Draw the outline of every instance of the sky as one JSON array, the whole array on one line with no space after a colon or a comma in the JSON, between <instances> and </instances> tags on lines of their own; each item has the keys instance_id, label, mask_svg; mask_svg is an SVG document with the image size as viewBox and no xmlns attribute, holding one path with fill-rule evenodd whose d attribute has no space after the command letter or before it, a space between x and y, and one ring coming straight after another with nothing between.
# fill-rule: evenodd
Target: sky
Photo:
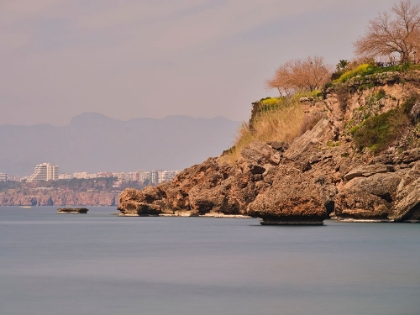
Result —
<instances>
[{"instance_id":1,"label":"sky","mask_svg":"<svg viewBox=\"0 0 420 315\"><path fill-rule=\"evenodd\" d=\"M353 43L364 33L369 20L390 9L396 0L163 0L0 0L0 124L29 125L46 123L59 126L68 125L73 117L85 112L97 112L116 119L127 120L134 118L162 118L172 115L183 115L208 118L220 116L241 122L249 118L252 102L267 96L276 96L276 90L267 90L265 82L273 76L277 67L288 60L316 55L323 56L328 64L335 65L341 59L353 59Z\"/></svg>"}]
</instances>

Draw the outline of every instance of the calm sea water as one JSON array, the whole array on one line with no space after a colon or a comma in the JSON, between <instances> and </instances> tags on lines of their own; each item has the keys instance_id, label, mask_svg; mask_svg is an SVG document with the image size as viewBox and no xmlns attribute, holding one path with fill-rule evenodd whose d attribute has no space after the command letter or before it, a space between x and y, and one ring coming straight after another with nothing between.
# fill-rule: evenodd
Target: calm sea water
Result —
<instances>
[{"instance_id":1,"label":"calm sea water","mask_svg":"<svg viewBox=\"0 0 420 315\"><path fill-rule=\"evenodd\" d=\"M7 315L130 315L134 314L231 315L264 315L268 314L297 315L420 315L420 224L347 224L328 221L321 227L280 227L260 226L257 219L171 218L123 218L110 215L116 208L91 208L87 215L56 214L56 207L42 207L27 209L15 207L0 207L0 315Z\"/></svg>"}]
</instances>

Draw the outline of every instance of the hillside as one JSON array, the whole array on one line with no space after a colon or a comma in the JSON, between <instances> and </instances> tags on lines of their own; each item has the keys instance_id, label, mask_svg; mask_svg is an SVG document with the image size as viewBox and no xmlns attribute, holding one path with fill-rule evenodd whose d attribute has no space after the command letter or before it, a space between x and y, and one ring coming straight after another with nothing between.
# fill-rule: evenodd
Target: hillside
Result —
<instances>
[{"instance_id":1,"label":"hillside","mask_svg":"<svg viewBox=\"0 0 420 315\"><path fill-rule=\"evenodd\" d=\"M117 179L115 178L99 178L97 179L79 179L63 180L33 183L19 182L14 182L0 183L0 206L86 206L90 205L99 206L115 206L118 202L118 197L122 190L114 188L113 185Z\"/></svg>"},{"instance_id":2,"label":"hillside","mask_svg":"<svg viewBox=\"0 0 420 315\"><path fill-rule=\"evenodd\" d=\"M395 221L420 221L420 73L418 68L363 66L358 71L350 71L327 83L321 91L272 99L264 99L255 103L250 121L239 129L241 136L233 147L217 158L210 158L181 172L172 182L141 190L127 189L121 194L119 209L122 215L243 215L248 215L262 218L264 224L320 224L329 216L342 220Z\"/></svg>"}]
</instances>

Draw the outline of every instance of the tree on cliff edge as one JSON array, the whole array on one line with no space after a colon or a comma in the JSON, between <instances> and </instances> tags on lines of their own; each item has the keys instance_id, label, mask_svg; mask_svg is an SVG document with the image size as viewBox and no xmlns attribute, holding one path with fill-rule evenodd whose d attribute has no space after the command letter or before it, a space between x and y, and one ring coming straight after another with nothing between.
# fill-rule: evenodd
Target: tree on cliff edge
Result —
<instances>
[{"instance_id":1,"label":"tree on cliff edge","mask_svg":"<svg viewBox=\"0 0 420 315\"><path fill-rule=\"evenodd\" d=\"M391 13L387 12L380 13L378 17L370 21L365 36L361 38L354 43L357 55L365 57L390 56L394 54L398 54L400 58L400 63L408 63L415 59L415 55L420 49L420 4L413 5L410 0L402 0L391 8Z\"/></svg>"},{"instance_id":2,"label":"tree on cliff edge","mask_svg":"<svg viewBox=\"0 0 420 315\"><path fill-rule=\"evenodd\" d=\"M325 83L327 82L331 74L330 67L325 64L323 57L317 56L313 56L303 60L291 60L280 66L276 71L274 78L266 82L267 88L276 88L281 95L289 95L296 91L312 91L321 87Z\"/></svg>"}]
</instances>

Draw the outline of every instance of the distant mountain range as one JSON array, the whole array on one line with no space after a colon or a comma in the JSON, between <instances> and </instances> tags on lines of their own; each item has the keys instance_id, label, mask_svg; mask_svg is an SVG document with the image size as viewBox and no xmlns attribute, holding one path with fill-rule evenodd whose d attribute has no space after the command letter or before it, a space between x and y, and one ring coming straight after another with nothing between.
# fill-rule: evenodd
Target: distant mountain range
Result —
<instances>
[{"instance_id":1,"label":"distant mountain range","mask_svg":"<svg viewBox=\"0 0 420 315\"><path fill-rule=\"evenodd\" d=\"M125 171L163 169L181 169L201 162L210 156L217 156L232 145L235 132L241 123L220 117L208 119L185 116L170 116L163 119L140 118L127 121L116 120L97 113L84 113L72 119L70 125L61 127L46 124L29 126L0 125L0 172L21 176L30 175L33 171L36 164L48 162L59 166L60 172L68 172L85 171L89 172L112 171Z\"/></svg>"}]
</instances>

